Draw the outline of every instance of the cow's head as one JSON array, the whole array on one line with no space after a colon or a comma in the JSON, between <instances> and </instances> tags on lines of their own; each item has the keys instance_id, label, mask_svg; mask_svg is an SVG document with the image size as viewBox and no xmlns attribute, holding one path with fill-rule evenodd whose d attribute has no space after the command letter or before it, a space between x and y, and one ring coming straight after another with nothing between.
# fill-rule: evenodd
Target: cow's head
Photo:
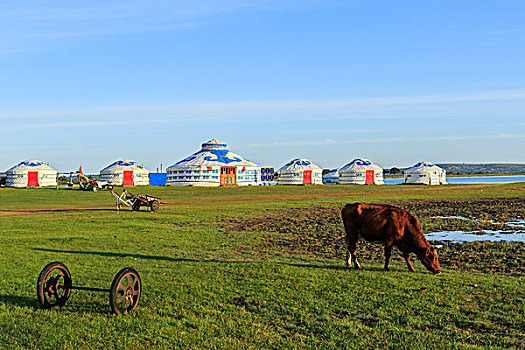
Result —
<instances>
[{"instance_id":1,"label":"cow's head","mask_svg":"<svg viewBox=\"0 0 525 350\"><path fill-rule=\"evenodd\" d=\"M438 256L437 252L435 248L428 247L425 252L423 256L420 257L420 260L425 267L430 271L436 274L437 274L441 273L440 264L439 266Z\"/></svg>"}]
</instances>

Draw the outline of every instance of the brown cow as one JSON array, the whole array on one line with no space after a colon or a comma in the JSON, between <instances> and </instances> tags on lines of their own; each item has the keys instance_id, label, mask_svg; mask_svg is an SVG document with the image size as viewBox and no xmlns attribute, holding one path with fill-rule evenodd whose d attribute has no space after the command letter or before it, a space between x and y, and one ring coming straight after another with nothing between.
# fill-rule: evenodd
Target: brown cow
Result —
<instances>
[{"instance_id":1,"label":"brown cow","mask_svg":"<svg viewBox=\"0 0 525 350\"><path fill-rule=\"evenodd\" d=\"M441 271L436 250L430 246L420 229L417 219L405 210L391 205L355 203L346 205L342 210L342 217L346 233L347 265L350 269L353 263L357 269L362 269L356 258L356 246L359 238L372 242L384 243L385 263L384 267L387 272L392 249L394 245L402 252L410 271L415 272L409 259L409 254L414 253L428 270L434 273L440 273Z\"/></svg>"}]
</instances>

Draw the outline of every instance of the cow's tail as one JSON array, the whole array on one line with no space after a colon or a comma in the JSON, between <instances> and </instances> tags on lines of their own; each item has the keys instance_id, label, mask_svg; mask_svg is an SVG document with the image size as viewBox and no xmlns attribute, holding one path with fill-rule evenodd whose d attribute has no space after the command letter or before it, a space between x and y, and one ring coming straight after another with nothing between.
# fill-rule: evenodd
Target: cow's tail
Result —
<instances>
[{"instance_id":1,"label":"cow's tail","mask_svg":"<svg viewBox=\"0 0 525 350\"><path fill-rule=\"evenodd\" d=\"M356 203L352 204L348 204L343 208L341 213L346 235L345 236L345 245L347 250L346 263L346 267L351 268L353 263L356 269L361 269L361 267L357 261L356 254L356 245L358 237L357 236L358 234L355 225L358 219L359 215L362 211L360 203Z\"/></svg>"},{"instance_id":2,"label":"cow's tail","mask_svg":"<svg viewBox=\"0 0 525 350\"><path fill-rule=\"evenodd\" d=\"M362 208L360 207L361 203L355 203L351 204L348 204L342 209L341 214L344 227L345 231L345 244L347 249L349 249L348 245L352 234L352 230L353 226L351 223L355 221L357 217L361 214Z\"/></svg>"}]
</instances>

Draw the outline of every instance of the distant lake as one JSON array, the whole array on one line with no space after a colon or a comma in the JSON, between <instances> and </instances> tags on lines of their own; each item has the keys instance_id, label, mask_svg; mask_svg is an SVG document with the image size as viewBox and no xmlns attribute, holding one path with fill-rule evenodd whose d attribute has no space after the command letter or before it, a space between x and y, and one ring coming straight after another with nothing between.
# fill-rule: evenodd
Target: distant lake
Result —
<instances>
[{"instance_id":1,"label":"distant lake","mask_svg":"<svg viewBox=\"0 0 525 350\"><path fill-rule=\"evenodd\" d=\"M517 175L513 176L483 176L461 177L447 177L446 181L450 184L483 184L504 183L525 182L525 175ZM385 178L383 182L387 185L393 185L402 184L404 180L403 178Z\"/></svg>"}]
</instances>

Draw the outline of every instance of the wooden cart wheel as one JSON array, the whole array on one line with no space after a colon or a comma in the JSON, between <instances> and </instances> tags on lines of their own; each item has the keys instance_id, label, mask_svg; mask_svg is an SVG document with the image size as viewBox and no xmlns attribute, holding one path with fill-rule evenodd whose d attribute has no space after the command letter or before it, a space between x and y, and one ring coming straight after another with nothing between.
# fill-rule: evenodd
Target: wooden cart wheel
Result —
<instances>
[{"instance_id":1,"label":"wooden cart wheel","mask_svg":"<svg viewBox=\"0 0 525 350\"><path fill-rule=\"evenodd\" d=\"M141 291L141 280L137 271L129 266L119 271L113 281L110 290L110 305L114 313L119 315L131 312L135 309L139 302Z\"/></svg>"},{"instance_id":2,"label":"wooden cart wheel","mask_svg":"<svg viewBox=\"0 0 525 350\"><path fill-rule=\"evenodd\" d=\"M71 286L72 286L71 275L67 267L63 264L59 262L52 262L45 266L39 276L37 284L37 293L38 299L43 308L46 309L52 308L58 306L62 306L66 303L70 296Z\"/></svg>"},{"instance_id":3,"label":"wooden cart wheel","mask_svg":"<svg viewBox=\"0 0 525 350\"><path fill-rule=\"evenodd\" d=\"M93 184L92 189L93 192L97 192L98 190L99 189L97 184Z\"/></svg>"},{"instance_id":4,"label":"wooden cart wheel","mask_svg":"<svg viewBox=\"0 0 525 350\"><path fill-rule=\"evenodd\" d=\"M159 208L159 201L157 200L155 200L151 202L150 207L151 211L153 212L157 212Z\"/></svg>"},{"instance_id":5,"label":"wooden cart wheel","mask_svg":"<svg viewBox=\"0 0 525 350\"><path fill-rule=\"evenodd\" d=\"M137 199L136 198L132 205L132 210L135 211L139 211L140 209L140 201Z\"/></svg>"}]
</instances>

